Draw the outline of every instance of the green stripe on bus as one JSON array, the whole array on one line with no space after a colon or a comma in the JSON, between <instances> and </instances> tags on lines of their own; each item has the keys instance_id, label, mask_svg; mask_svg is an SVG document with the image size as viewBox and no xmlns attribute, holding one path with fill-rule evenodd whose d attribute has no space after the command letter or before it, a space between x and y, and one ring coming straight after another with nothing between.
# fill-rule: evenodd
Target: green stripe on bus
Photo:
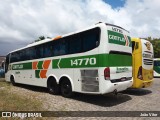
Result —
<instances>
[{"instance_id":1,"label":"green stripe on bus","mask_svg":"<svg viewBox=\"0 0 160 120\"><path fill-rule=\"evenodd\" d=\"M82 68L99 67L110 67L127 66L132 66L132 56L125 55L113 54L99 54L95 55L83 56L75 57L65 58L57 59L53 59L52 62L52 67L53 69L62 68ZM32 69L32 62L29 62L27 63L13 64L12 67L13 70L25 70ZM38 69L42 69L42 67L43 61L39 61L37 67L38 65Z\"/></svg>"},{"instance_id":2,"label":"green stripe on bus","mask_svg":"<svg viewBox=\"0 0 160 120\"><path fill-rule=\"evenodd\" d=\"M40 70L35 70L35 76L36 78L40 78Z\"/></svg>"},{"instance_id":3,"label":"green stripe on bus","mask_svg":"<svg viewBox=\"0 0 160 120\"><path fill-rule=\"evenodd\" d=\"M27 62L27 63L13 64L12 66L12 70L21 70L26 69L24 70L32 69L32 62Z\"/></svg>"},{"instance_id":4,"label":"green stripe on bus","mask_svg":"<svg viewBox=\"0 0 160 120\"><path fill-rule=\"evenodd\" d=\"M52 67L53 69L60 68L79 68L96 67L108 67L125 66L132 66L132 56L125 55L109 54L101 54L97 55L83 56L77 57L65 58L57 59L53 59L52 62Z\"/></svg>"},{"instance_id":5,"label":"green stripe on bus","mask_svg":"<svg viewBox=\"0 0 160 120\"><path fill-rule=\"evenodd\" d=\"M108 30L108 37L109 43L117 44L125 46L126 44L126 39L123 34L122 34ZM132 47L131 38L129 36L125 36L129 39L128 40L129 47Z\"/></svg>"},{"instance_id":6,"label":"green stripe on bus","mask_svg":"<svg viewBox=\"0 0 160 120\"><path fill-rule=\"evenodd\" d=\"M43 61L39 61L37 66L39 70L40 69L43 69L42 64L43 66Z\"/></svg>"},{"instance_id":7,"label":"green stripe on bus","mask_svg":"<svg viewBox=\"0 0 160 120\"><path fill-rule=\"evenodd\" d=\"M91 56L86 56L74 57L68 58L56 59L52 60L52 66L53 70L55 68L76 68L91 67L98 67L97 63L99 63L98 55L89 55ZM96 64L88 64L90 63L90 59L92 58L96 59Z\"/></svg>"},{"instance_id":8,"label":"green stripe on bus","mask_svg":"<svg viewBox=\"0 0 160 120\"><path fill-rule=\"evenodd\" d=\"M124 55L113 54L109 54L109 58L108 56L109 60L109 66L113 67L120 66L132 66L132 56Z\"/></svg>"}]
</instances>

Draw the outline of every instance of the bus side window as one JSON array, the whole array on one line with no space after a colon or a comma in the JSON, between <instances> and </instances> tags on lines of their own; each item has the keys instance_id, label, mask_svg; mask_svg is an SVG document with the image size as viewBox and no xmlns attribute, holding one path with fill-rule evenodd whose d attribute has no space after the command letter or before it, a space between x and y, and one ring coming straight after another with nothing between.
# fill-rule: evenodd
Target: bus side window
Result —
<instances>
[{"instance_id":1,"label":"bus side window","mask_svg":"<svg viewBox=\"0 0 160 120\"><path fill-rule=\"evenodd\" d=\"M71 37L68 37L69 45L69 54L79 53L82 52L82 42L80 38L80 35L78 34L74 34L76 35L72 35Z\"/></svg>"},{"instance_id":2,"label":"bus side window","mask_svg":"<svg viewBox=\"0 0 160 120\"><path fill-rule=\"evenodd\" d=\"M26 55L28 58L28 60L36 59L36 51L35 47L30 47L32 48L28 48L26 54Z\"/></svg>"},{"instance_id":3,"label":"bus side window","mask_svg":"<svg viewBox=\"0 0 160 120\"><path fill-rule=\"evenodd\" d=\"M44 52L43 50L44 54L43 52L44 56L43 54L44 59L46 57L51 57L53 53L52 54L53 48L52 44L53 42L52 41L44 44L44 50L43 48Z\"/></svg>"},{"instance_id":4,"label":"bus side window","mask_svg":"<svg viewBox=\"0 0 160 120\"><path fill-rule=\"evenodd\" d=\"M60 42L59 41L61 40L55 40L57 41L53 41L53 56L59 56L60 54Z\"/></svg>"},{"instance_id":5,"label":"bus side window","mask_svg":"<svg viewBox=\"0 0 160 120\"><path fill-rule=\"evenodd\" d=\"M135 45L135 41L132 41L132 54L134 51Z\"/></svg>"},{"instance_id":6,"label":"bus side window","mask_svg":"<svg viewBox=\"0 0 160 120\"><path fill-rule=\"evenodd\" d=\"M36 46L36 59L41 58L43 58L43 45L40 45Z\"/></svg>"},{"instance_id":7,"label":"bus side window","mask_svg":"<svg viewBox=\"0 0 160 120\"><path fill-rule=\"evenodd\" d=\"M20 57L20 61L23 61L28 59L26 56L26 50L24 49L25 50L21 50Z\"/></svg>"},{"instance_id":8,"label":"bus side window","mask_svg":"<svg viewBox=\"0 0 160 120\"><path fill-rule=\"evenodd\" d=\"M135 49L138 49L139 47L139 43L137 41L135 44Z\"/></svg>"},{"instance_id":9,"label":"bus side window","mask_svg":"<svg viewBox=\"0 0 160 120\"><path fill-rule=\"evenodd\" d=\"M83 40L82 44L83 43L82 47L83 45L83 51L85 52L91 50L95 48L99 45L100 33L100 29L99 28L96 28L89 30L81 33L81 39Z\"/></svg>"}]
</instances>

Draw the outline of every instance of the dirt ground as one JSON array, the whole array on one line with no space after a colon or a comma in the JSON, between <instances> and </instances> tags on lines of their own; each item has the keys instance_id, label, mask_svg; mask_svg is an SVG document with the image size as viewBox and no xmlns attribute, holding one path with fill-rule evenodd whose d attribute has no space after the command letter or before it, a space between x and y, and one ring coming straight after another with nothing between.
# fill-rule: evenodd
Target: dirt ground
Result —
<instances>
[{"instance_id":1,"label":"dirt ground","mask_svg":"<svg viewBox=\"0 0 160 120\"><path fill-rule=\"evenodd\" d=\"M104 96L98 95L88 95L76 93L74 97L72 98L65 98L60 95L53 95L49 94L46 88L37 87L25 85L21 85L13 86L11 89L11 93L16 93L23 97L28 97L31 99L38 100L42 102L43 103L43 107L42 111L152 111L160 111L160 78L155 78L153 85L151 87L140 89L132 89L124 91L118 94L117 96L113 94L109 94ZM142 119L146 120L150 119L152 120L153 118L148 117L146 118L140 117L142 118L137 118L133 117L132 120ZM83 118L86 119L107 119L105 118L93 118L89 117L91 118ZM154 117L154 119L159 119L160 118ZM114 120L116 118L109 118ZM129 118L123 118L123 120L124 120ZM70 119L68 118L62 118L65 119ZM70 118L73 119L75 118Z\"/></svg>"}]
</instances>

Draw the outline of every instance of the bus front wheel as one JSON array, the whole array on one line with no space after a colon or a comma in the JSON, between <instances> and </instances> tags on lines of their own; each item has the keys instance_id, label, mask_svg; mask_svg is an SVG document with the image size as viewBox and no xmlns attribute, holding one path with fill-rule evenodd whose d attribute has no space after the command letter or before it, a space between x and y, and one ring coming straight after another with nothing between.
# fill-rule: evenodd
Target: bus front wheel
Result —
<instances>
[{"instance_id":1,"label":"bus front wheel","mask_svg":"<svg viewBox=\"0 0 160 120\"><path fill-rule=\"evenodd\" d=\"M10 81L13 86L17 85L16 84L13 76L11 76Z\"/></svg>"},{"instance_id":2,"label":"bus front wheel","mask_svg":"<svg viewBox=\"0 0 160 120\"><path fill-rule=\"evenodd\" d=\"M68 79L64 79L61 83L60 85L61 91L61 93L63 97L67 97L68 98L73 96L72 87L70 81Z\"/></svg>"}]
</instances>

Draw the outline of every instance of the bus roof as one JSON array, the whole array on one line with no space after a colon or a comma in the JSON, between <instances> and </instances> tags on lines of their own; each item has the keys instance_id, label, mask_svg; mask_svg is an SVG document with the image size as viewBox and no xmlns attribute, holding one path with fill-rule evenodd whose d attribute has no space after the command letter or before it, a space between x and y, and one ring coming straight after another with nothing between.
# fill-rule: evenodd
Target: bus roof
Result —
<instances>
[{"instance_id":1,"label":"bus roof","mask_svg":"<svg viewBox=\"0 0 160 120\"><path fill-rule=\"evenodd\" d=\"M79 30L75 32L71 32L63 35L61 36L62 38L67 36L75 34L81 32L91 29L96 27L100 27L108 25L108 26L112 26L120 28L128 32L128 31L123 28L122 27L111 24L106 23L102 22L100 22L98 23L93 25L89 27ZM35 46L48 42L52 41L53 40L55 39L53 38L51 39L46 39L36 42L29 44L26 46L12 51L7 54L9 54L20 50L24 50L23 49Z\"/></svg>"},{"instance_id":2,"label":"bus roof","mask_svg":"<svg viewBox=\"0 0 160 120\"><path fill-rule=\"evenodd\" d=\"M140 38L131 38L131 40L136 42L140 42Z\"/></svg>"},{"instance_id":3,"label":"bus roof","mask_svg":"<svg viewBox=\"0 0 160 120\"><path fill-rule=\"evenodd\" d=\"M148 39L140 38L131 38L132 41L139 42L142 40L147 42L151 42L147 40Z\"/></svg>"},{"instance_id":4,"label":"bus roof","mask_svg":"<svg viewBox=\"0 0 160 120\"><path fill-rule=\"evenodd\" d=\"M107 25L117 27L122 29L128 32L129 34L129 31L119 26L107 23L105 24Z\"/></svg>"}]
</instances>

